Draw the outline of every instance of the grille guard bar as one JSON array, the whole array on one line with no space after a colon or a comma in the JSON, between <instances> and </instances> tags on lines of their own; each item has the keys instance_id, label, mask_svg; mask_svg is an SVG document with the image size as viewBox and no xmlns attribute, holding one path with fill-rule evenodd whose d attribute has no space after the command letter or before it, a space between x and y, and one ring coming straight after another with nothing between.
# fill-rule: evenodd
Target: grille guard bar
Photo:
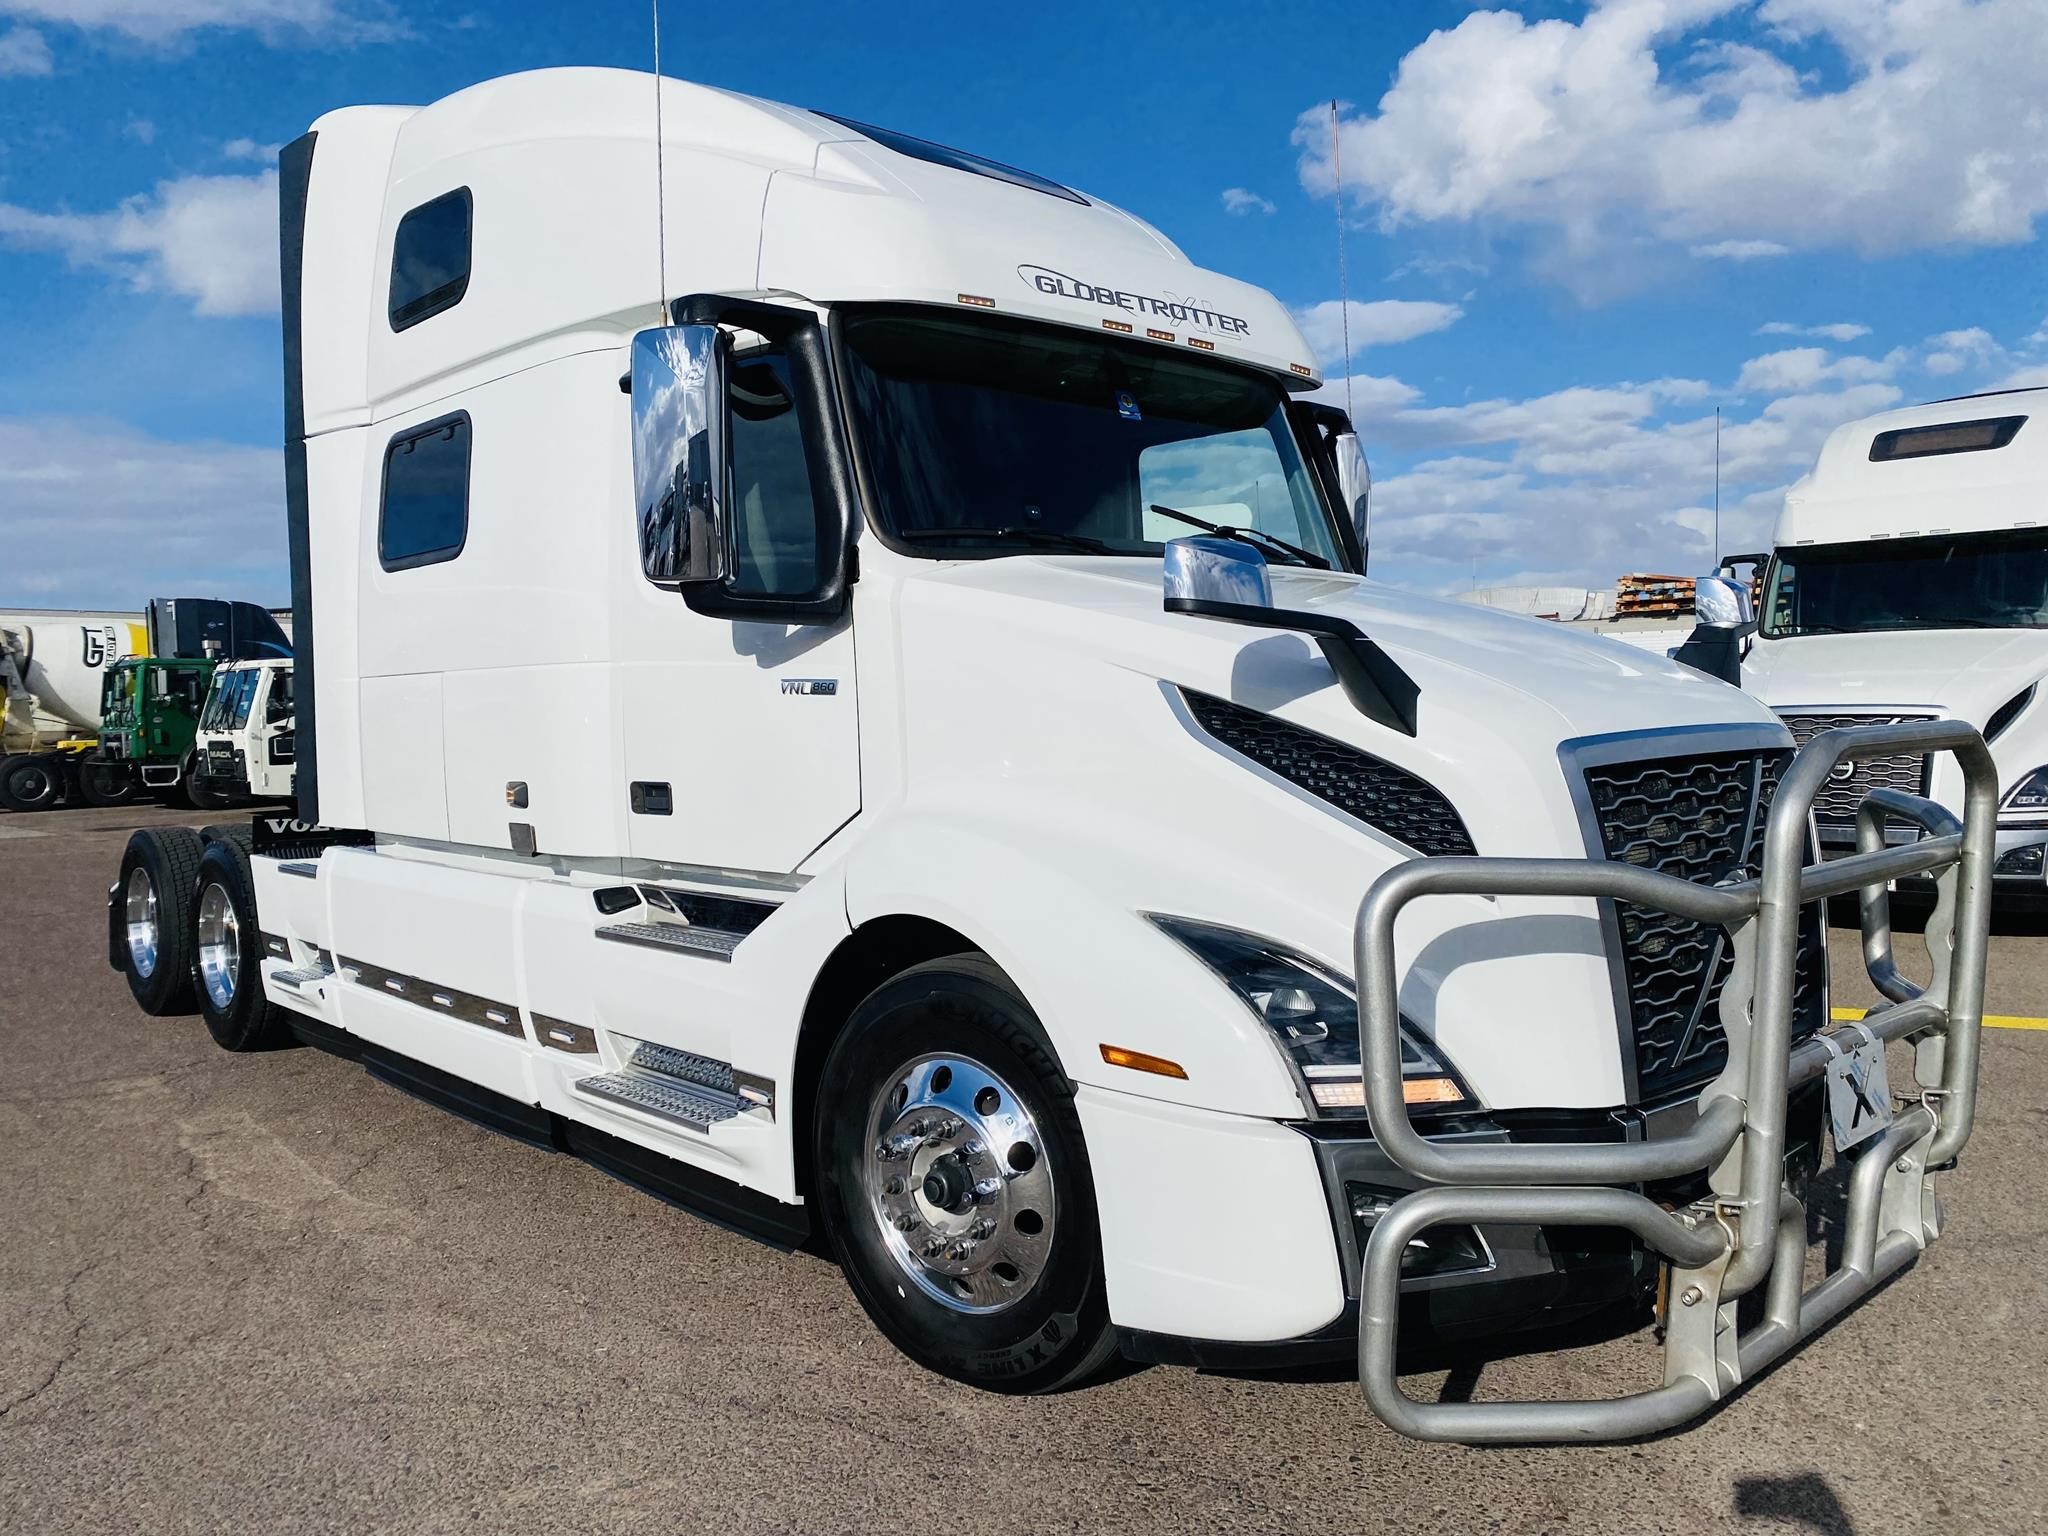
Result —
<instances>
[{"instance_id":1,"label":"grille guard bar","mask_svg":"<svg viewBox=\"0 0 2048 1536\"><path fill-rule=\"evenodd\" d=\"M1740 883L1709 887L1645 869L1598 860L1464 857L1415 859L1379 877L1360 904L1353 936L1368 1113L1378 1145L1402 1168L1438 1186L1404 1196L1373 1226L1362 1271L1358 1368L1366 1401L1392 1428L1421 1439L1486 1443L1620 1439L1656 1433L1690 1421L1913 1261L1942 1228L1931 1172L1952 1162L1969 1137L1974 1117L1997 806L1997 774L1980 734L1960 721L1930 720L1820 732L1794 756L1770 806L1759 874ZM1452 1144L1432 1142L1413 1129L1402 1094L1394 920L1410 900L1437 894L1565 896L1622 900L1727 928L1734 960L1718 1006L1730 1050L1724 1072L1700 1093L1698 1119L1676 1138L1628 1144ZM1400 1390L1396 1373L1401 1258L1409 1240L1442 1222L1563 1223L1627 1228L1671 1265L1663 1387L1605 1400L1421 1404ZM1807 902L1858 891L1866 969L1887 1003L1845 1034L1913 1039L1922 1099L1852 1155L1843 1264L1810 1290L1804 1290L1805 1208L1783 1183L1788 1092L1822 1075L1835 1049L1830 1030L1791 1047L1799 909ZM1813 802L1839 764L1908 751L1952 753L1966 780L1964 817L1898 789L1873 789L1858 807L1856 854L1807 867L1803 858ZM1933 975L1924 990L1907 981L1893 964L1888 882L1933 874L1938 898L1924 932ZM1713 1197L1677 1213L1624 1186L1704 1171ZM1740 1333L1735 1302L1763 1284L1765 1321ZM1887 818L1913 823L1920 840L1886 848Z\"/></svg>"}]
</instances>

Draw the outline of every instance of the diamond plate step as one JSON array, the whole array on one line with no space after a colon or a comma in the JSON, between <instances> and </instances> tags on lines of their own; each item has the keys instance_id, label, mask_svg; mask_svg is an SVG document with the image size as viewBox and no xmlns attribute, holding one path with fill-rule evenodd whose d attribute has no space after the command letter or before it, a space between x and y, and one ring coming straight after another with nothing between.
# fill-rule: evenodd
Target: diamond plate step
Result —
<instances>
[{"instance_id":1,"label":"diamond plate step","mask_svg":"<svg viewBox=\"0 0 2048 1536\"><path fill-rule=\"evenodd\" d=\"M592 1099L623 1105L705 1135L717 1124L735 1117L740 1110L736 1095L657 1073L629 1067L626 1071L583 1077L573 1085L576 1092Z\"/></svg>"},{"instance_id":2,"label":"diamond plate step","mask_svg":"<svg viewBox=\"0 0 2048 1536\"><path fill-rule=\"evenodd\" d=\"M598 927L596 933L600 939L661 949L729 963L733 951L746 935L723 930L664 923L623 923Z\"/></svg>"},{"instance_id":3,"label":"diamond plate step","mask_svg":"<svg viewBox=\"0 0 2048 1536\"><path fill-rule=\"evenodd\" d=\"M661 1074L701 1088L711 1089L721 1094L732 1095L736 1090L731 1066L727 1063L678 1049L643 1041L636 1046L628 1062L630 1068Z\"/></svg>"}]
</instances>

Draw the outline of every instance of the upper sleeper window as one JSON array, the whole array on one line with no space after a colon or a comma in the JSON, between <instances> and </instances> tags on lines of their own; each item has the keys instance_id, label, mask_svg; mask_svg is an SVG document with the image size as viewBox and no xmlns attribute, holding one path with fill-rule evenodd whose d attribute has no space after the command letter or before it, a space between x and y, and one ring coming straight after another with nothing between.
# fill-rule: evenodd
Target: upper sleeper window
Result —
<instances>
[{"instance_id":1,"label":"upper sleeper window","mask_svg":"<svg viewBox=\"0 0 2048 1536\"><path fill-rule=\"evenodd\" d=\"M1071 189L1042 176L978 155L831 113L817 112L820 116L901 154L930 163L982 176L1084 205L1088 200Z\"/></svg>"},{"instance_id":2,"label":"upper sleeper window","mask_svg":"<svg viewBox=\"0 0 2048 1536\"><path fill-rule=\"evenodd\" d=\"M2008 445L2026 420L2025 416L2007 416L1888 431L1875 435L1868 456L1870 461L1877 462L1997 449Z\"/></svg>"},{"instance_id":3,"label":"upper sleeper window","mask_svg":"<svg viewBox=\"0 0 2048 1536\"><path fill-rule=\"evenodd\" d=\"M400 219L394 239L389 301L389 321L394 332L403 330L460 302L469 282L471 256L472 198L468 187L446 193L410 210Z\"/></svg>"},{"instance_id":4,"label":"upper sleeper window","mask_svg":"<svg viewBox=\"0 0 2048 1536\"><path fill-rule=\"evenodd\" d=\"M387 572L450 560L459 556L466 540L470 455L470 419L466 413L457 413L405 431L393 438L386 452L378 531L379 562Z\"/></svg>"}]
</instances>

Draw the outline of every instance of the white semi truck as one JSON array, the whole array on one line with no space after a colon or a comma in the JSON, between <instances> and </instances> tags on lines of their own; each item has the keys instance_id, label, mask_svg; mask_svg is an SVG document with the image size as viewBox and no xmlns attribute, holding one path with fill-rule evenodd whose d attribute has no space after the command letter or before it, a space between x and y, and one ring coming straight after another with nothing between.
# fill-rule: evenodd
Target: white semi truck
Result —
<instances>
[{"instance_id":1,"label":"white semi truck","mask_svg":"<svg viewBox=\"0 0 2048 1536\"><path fill-rule=\"evenodd\" d=\"M1843 425L1830 435L1812 471L1789 490L1776 529L1757 635L1743 663L1743 684L1776 709L1800 742L1830 727L1947 717L1967 721L1982 733L1996 762L2001 794L1994 875L2001 904L2041 906L2048 897L2048 701L2039 697L2048 665L2048 388L1963 397L1891 411ZM1815 809L1823 844L1854 846L1856 806L1869 787L1892 786L1960 809L1964 782L1953 764L1938 756L1903 752L1845 768L1824 788Z\"/></svg>"},{"instance_id":2,"label":"white semi truck","mask_svg":"<svg viewBox=\"0 0 2048 1536\"><path fill-rule=\"evenodd\" d=\"M1046 178L836 117L638 74L560 69L486 82L429 107L336 110L282 153L288 498L295 608L298 821L258 815L251 836L138 832L109 891L109 958L151 1012L194 1007L230 1049L295 1033L412 1090L777 1242L826 1241L876 1325L926 1367L995 1391L1043 1391L1084 1379L1113 1355L1214 1365L1356 1354L1371 1406L1406 1433L1474 1440L1632 1435L1689 1420L1915 1257L1940 1228L1931 1175L1961 1149L1973 1117L1990 827L1982 745L1968 727L1935 721L1818 737L1803 752L1755 699L1671 662L1364 580L1363 463L1343 418L1302 399L1319 382L1308 346L1273 296L1196 266L1140 219ZM1401 1330L1480 1334L1651 1302L1666 1276L1667 1383L1604 1403L1418 1404L1397 1385ZM1907 795L1872 802L1927 838L1808 868L1806 807L1836 763L1902 749L1955 753L1977 786L1962 819ZM1872 965L1897 1002L1854 1031L1831 1029L1819 898L1869 889ZM1855 1165L1843 1265L1802 1295L1803 1187L1830 1124ZM1945 882L1924 991L1891 967L1884 884L1918 871ZM1912 1036L1928 1097L1893 1111L1877 1042ZM1755 1291L1764 1320L1738 1328L1735 1299Z\"/></svg>"},{"instance_id":3,"label":"white semi truck","mask_svg":"<svg viewBox=\"0 0 2048 1536\"><path fill-rule=\"evenodd\" d=\"M241 804L253 800L288 800L292 798L295 763L294 737L293 662L288 656L224 662L213 671L205 703L199 714L193 752L195 788L217 804Z\"/></svg>"}]
</instances>

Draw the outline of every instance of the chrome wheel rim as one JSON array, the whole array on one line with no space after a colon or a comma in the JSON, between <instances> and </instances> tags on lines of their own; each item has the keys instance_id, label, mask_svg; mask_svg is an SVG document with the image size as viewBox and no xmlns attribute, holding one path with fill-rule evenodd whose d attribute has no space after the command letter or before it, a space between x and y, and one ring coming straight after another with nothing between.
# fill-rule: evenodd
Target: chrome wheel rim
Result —
<instances>
[{"instance_id":1,"label":"chrome wheel rim","mask_svg":"<svg viewBox=\"0 0 2048 1536\"><path fill-rule=\"evenodd\" d=\"M201 894L196 929L199 972L208 997L216 1011L226 1011L233 1003L237 984L240 953L238 923L232 903L221 884L209 883Z\"/></svg>"},{"instance_id":2,"label":"chrome wheel rim","mask_svg":"<svg viewBox=\"0 0 2048 1536\"><path fill-rule=\"evenodd\" d=\"M130 959L136 974L145 980L153 976L157 964L160 937L157 894L146 869L139 866L132 870L127 882L124 900L124 916Z\"/></svg>"},{"instance_id":3,"label":"chrome wheel rim","mask_svg":"<svg viewBox=\"0 0 2048 1536\"><path fill-rule=\"evenodd\" d=\"M865 1194L880 1236L903 1276L928 1296L954 1311L979 1314L1002 1311L1023 1299L1046 1269L1055 1229L1054 1184L1040 1129L1022 1100L1005 1080L982 1064L960 1055L936 1054L917 1057L890 1074L872 1100L867 1127Z\"/></svg>"}]
</instances>

